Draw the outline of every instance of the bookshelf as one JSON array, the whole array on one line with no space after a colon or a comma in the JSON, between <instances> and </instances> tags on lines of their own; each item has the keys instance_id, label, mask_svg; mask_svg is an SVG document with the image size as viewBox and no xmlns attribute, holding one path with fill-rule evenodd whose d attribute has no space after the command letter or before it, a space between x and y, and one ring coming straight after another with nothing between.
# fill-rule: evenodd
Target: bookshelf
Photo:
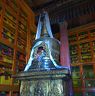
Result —
<instances>
[{"instance_id":1,"label":"bookshelf","mask_svg":"<svg viewBox=\"0 0 95 96\"><path fill-rule=\"evenodd\" d=\"M21 71L24 69L25 65L26 64L30 54L31 43L33 42L34 35L36 31L35 20L35 16L33 12L32 11L23 0L0 0L0 95L3 94L5 94L7 96L18 96L19 90L19 81L15 80L16 79L11 78L11 75L15 74L16 72Z\"/></svg>"},{"instance_id":2,"label":"bookshelf","mask_svg":"<svg viewBox=\"0 0 95 96\"><path fill-rule=\"evenodd\" d=\"M94 43L95 45L95 22L91 22L93 23L86 24L79 27L73 28L68 31L69 36L67 37L69 37L69 41L70 55L71 60L72 72L73 85L74 87L75 96L94 96L95 92L95 82L94 84L95 78L95 51L94 53L95 48Z\"/></svg>"}]
</instances>

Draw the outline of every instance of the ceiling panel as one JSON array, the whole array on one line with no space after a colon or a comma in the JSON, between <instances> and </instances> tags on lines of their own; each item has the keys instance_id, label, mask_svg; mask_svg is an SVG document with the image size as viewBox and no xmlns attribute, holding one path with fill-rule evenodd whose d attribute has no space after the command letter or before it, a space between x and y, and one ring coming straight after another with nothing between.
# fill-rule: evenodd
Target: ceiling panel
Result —
<instances>
[{"instance_id":1,"label":"ceiling panel","mask_svg":"<svg viewBox=\"0 0 95 96\"><path fill-rule=\"evenodd\" d=\"M50 2L54 0L23 0L32 8L33 7L37 7Z\"/></svg>"}]
</instances>

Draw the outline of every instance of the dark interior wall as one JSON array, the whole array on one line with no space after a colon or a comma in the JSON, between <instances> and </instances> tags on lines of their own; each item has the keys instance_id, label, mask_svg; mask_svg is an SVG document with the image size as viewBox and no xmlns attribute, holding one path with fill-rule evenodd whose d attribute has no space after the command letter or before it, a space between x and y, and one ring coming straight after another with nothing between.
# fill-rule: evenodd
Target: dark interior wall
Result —
<instances>
[{"instance_id":1,"label":"dark interior wall","mask_svg":"<svg viewBox=\"0 0 95 96\"><path fill-rule=\"evenodd\" d=\"M58 23L54 23L56 24L52 24L51 26L53 34L60 32L60 27Z\"/></svg>"},{"instance_id":2,"label":"dark interior wall","mask_svg":"<svg viewBox=\"0 0 95 96\"><path fill-rule=\"evenodd\" d=\"M58 22L54 23L51 23L51 19L50 21L51 27L53 34L60 32L60 27ZM36 16L36 23L35 21L37 27L38 23L39 16Z\"/></svg>"}]
</instances>

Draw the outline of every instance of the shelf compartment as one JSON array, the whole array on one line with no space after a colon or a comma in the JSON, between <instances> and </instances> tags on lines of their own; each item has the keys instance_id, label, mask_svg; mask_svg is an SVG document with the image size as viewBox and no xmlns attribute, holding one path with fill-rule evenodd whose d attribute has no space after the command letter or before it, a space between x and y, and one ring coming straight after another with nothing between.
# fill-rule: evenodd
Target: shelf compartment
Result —
<instances>
[{"instance_id":1,"label":"shelf compartment","mask_svg":"<svg viewBox=\"0 0 95 96\"><path fill-rule=\"evenodd\" d=\"M93 39L95 36L95 29L91 29L93 30L90 30L90 35Z\"/></svg>"},{"instance_id":2,"label":"shelf compartment","mask_svg":"<svg viewBox=\"0 0 95 96\"><path fill-rule=\"evenodd\" d=\"M23 54L19 52L17 52L16 58L21 61L22 61L26 62L26 58L25 54Z\"/></svg>"},{"instance_id":3,"label":"shelf compartment","mask_svg":"<svg viewBox=\"0 0 95 96\"><path fill-rule=\"evenodd\" d=\"M81 43L80 45L81 53L84 53L91 52L90 45L90 43L88 42L84 43Z\"/></svg>"},{"instance_id":4,"label":"shelf compartment","mask_svg":"<svg viewBox=\"0 0 95 96\"><path fill-rule=\"evenodd\" d=\"M4 18L16 24L16 19L10 12L6 10Z\"/></svg>"},{"instance_id":5,"label":"shelf compartment","mask_svg":"<svg viewBox=\"0 0 95 96\"><path fill-rule=\"evenodd\" d=\"M74 64L79 63L79 60L77 55L73 56L70 56L71 62L71 64Z\"/></svg>"},{"instance_id":6,"label":"shelf compartment","mask_svg":"<svg viewBox=\"0 0 95 96\"><path fill-rule=\"evenodd\" d=\"M26 65L26 55L21 53L22 52L17 52L16 56L17 66L17 70L20 71L24 70L24 68Z\"/></svg>"},{"instance_id":7,"label":"shelf compartment","mask_svg":"<svg viewBox=\"0 0 95 96\"><path fill-rule=\"evenodd\" d=\"M14 0L6 0L7 7L9 7L13 12L17 13L17 3L16 2L18 1Z\"/></svg>"},{"instance_id":8,"label":"shelf compartment","mask_svg":"<svg viewBox=\"0 0 95 96\"><path fill-rule=\"evenodd\" d=\"M77 54L76 56L71 57L73 56L69 56L72 58L70 58L71 60L71 64L75 64L80 62L79 61Z\"/></svg>"},{"instance_id":9,"label":"shelf compartment","mask_svg":"<svg viewBox=\"0 0 95 96\"><path fill-rule=\"evenodd\" d=\"M9 85L11 84L11 77L9 76L0 76L0 84Z\"/></svg>"},{"instance_id":10,"label":"shelf compartment","mask_svg":"<svg viewBox=\"0 0 95 96\"><path fill-rule=\"evenodd\" d=\"M13 84L15 85L19 85L20 84L19 80L14 79Z\"/></svg>"},{"instance_id":11,"label":"shelf compartment","mask_svg":"<svg viewBox=\"0 0 95 96\"><path fill-rule=\"evenodd\" d=\"M82 92L78 92L80 93L76 92L78 93L74 92L74 96L82 96Z\"/></svg>"},{"instance_id":12,"label":"shelf compartment","mask_svg":"<svg viewBox=\"0 0 95 96\"><path fill-rule=\"evenodd\" d=\"M78 46L76 45L71 45L69 46L70 52L70 56L72 65L74 63L78 63L79 62L78 55Z\"/></svg>"},{"instance_id":13,"label":"shelf compartment","mask_svg":"<svg viewBox=\"0 0 95 96\"><path fill-rule=\"evenodd\" d=\"M13 58L6 56L4 57L3 58L3 62L9 63L12 64L13 62Z\"/></svg>"},{"instance_id":14,"label":"shelf compartment","mask_svg":"<svg viewBox=\"0 0 95 96\"><path fill-rule=\"evenodd\" d=\"M90 43L88 42L84 43L82 43L80 44L81 54L81 62L91 62L92 60L92 55L90 47Z\"/></svg>"},{"instance_id":15,"label":"shelf compartment","mask_svg":"<svg viewBox=\"0 0 95 96\"><path fill-rule=\"evenodd\" d=\"M26 55L26 51L20 48L17 48L17 52L18 51L23 54Z\"/></svg>"},{"instance_id":16,"label":"shelf compartment","mask_svg":"<svg viewBox=\"0 0 95 96\"><path fill-rule=\"evenodd\" d=\"M19 86L17 85L12 86L14 85L6 85L2 84L4 85L0 85L0 89L1 93L3 89L3 93L4 91L7 92L11 90L15 91L13 92L18 92L19 90Z\"/></svg>"},{"instance_id":17,"label":"shelf compartment","mask_svg":"<svg viewBox=\"0 0 95 96\"><path fill-rule=\"evenodd\" d=\"M3 62L0 61L0 67L3 68L12 68L12 64L10 64Z\"/></svg>"},{"instance_id":18,"label":"shelf compartment","mask_svg":"<svg viewBox=\"0 0 95 96\"><path fill-rule=\"evenodd\" d=\"M73 68L72 66L72 78L75 79L80 79L80 70L78 66L74 66Z\"/></svg>"},{"instance_id":19,"label":"shelf compartment","mask_svg":"<svg viewBox=\"0 0 95 96\"><path fill-rule=\"evenodd\" d=\"M72 79L80 79L80 73L78 72L74 72L73 70L72 75Z\"/></svg>"},{"instance_id":20,"label":"shelf compartment","mask_svg":"<svg viewBox=\"0 0 95 96\"><path fill-rule=\"evenodd\" d=\"M12 22L9 22L5 20L4 21L4 26L6 26L6 27L11 29L16 30L16 25L11 23Z\"/></svg>"},{"instance_id":21,"label":"shelf compartment","mask_svg":"<svg viewBox=\"0 0 95 96\"><path fill-rule=\"evenodd\" d=\"M17 10L17 1L15 0L10 0L11 6L16 12Z\"/></svg>"},{"instance_id":22,"label":"shelf compartment","mask_svg":"<svg viewBox=\"0 0 95 96\"><path fill-rule=\"evenodd\" d=\"M6 56L4 55L11 57L13 57L13 49L1 43L0 44L0 56L3 55L1 56Z\"/></svg>"},{"instance_id":23,"label":"shelf compartment","mask_svg":"<svg viewBox=\"0 0 95 96\"><path fill-rule=\"evenodd\" d=\"M15 39L14 33L13 33L8 30L6 29L8 28L3 28L2 37L3 38L10 42L10 43L14 43L14 37Z\"/></svg>"},{"instance_id":24,"label":"shelf compartment","mask_svg":"<svg viewBox=\"0 0 95 96\"><path fill-rule=\"evenodd\" d=\"M4 26L3 27L3 32L4 30L7 34L8 31L14 38L16 30L10 29L10 27Z\"/></svg>"},{"instance_id":25,"label":"shelf compartment","mask_svg":"<svg viewBox=\"0 0 95 96\"><path fill-rule=\"evenodd\" d=\"M26 13L21 9L19 10L21 10L20 15L20 17L26 20L27 22L27 17L28 17Z\"/></svg>"},{"instance_id":26,"label":"shelf compartment","mask_svg":"<svg viewBox=\"0 0 95 96\"><path fill-rule=\"evenodd\" d=\"M25 50L26 50L27 42L27 40L26 40L22 37L19 36L17 42L18 49L19 48Z\"/></svg>"},{"instance_id":27,"label":"shelf compartment","mask_svg":"<svg viewBox=\"0 0 95 96\"><path fill-rule=\"evenodd\" d=\"M91 53L87 53L85 54L81 54L81 62L85 63L86 62L91 62L92 61L92 57Z\"/></svg>"},{"instance_id":28,"label":"shelf compartment","mask_svg":"<svg viewBox=\"0 0 95 96\"><path fill-rule=\"evenodd\" d=\"M85 87L88 88L95 88L95 79L91 79L93 80L89 79L87 80L86 78L85 80Z\"/></svg>"},{"instance_id":29,"label":"shelf compartment","mask_svg":"<svg viewBox=\"0 0 95 96\"><path fill-rule=\"evenodd\" d=\"M12 65L13 59L13 50L10 48L2 44L0 44L0 61L3 62L10 64L11 63Z\"/></svg>"},{"instance_id":30,"label":"shelf compartment","mask_svg":"<svg viewBox=\"0 0 95 96\"><path fill-rule=\"evenodd\" d=\"M73 86L76 87L82 87L82 83L81 79L73 79Z\"/></svg>"},{"instance_id":31,"label":"shelf compartment","mask_svg":"<svg viewBox=\"0 0 95 96\"><path fill-rule=\"evenodd\" d=\"M22 31L27 32L27 16L25 12L21 9L19 9L23 11L21 13L20 11L19 18L19 29L24 30Z\"/></svg>"},{"instance_id":32,"label":"shelf compartment","mask_svg":"<svg viewBox=\"0 0 95 96\"><path fill-rule=\"evenodd\" d=\"M10 68L6 68L2 67L0 69L0 75L11 75L12 73L11 69Z\"/></svg>"},{"instance_id":33,"label":"shelf compartment","mask_svg":"<svg viewBox=\"0 0 95 96\"><path fill-rule=\"evenodd\" d=\"M12 43L10 44L14 43L14 39L11 38L7 35L2 33L2 40L3 40L8 43Z\"/></svg>"},{"instance_id":34,"label":"shelf compartment","mask_svg":"<svg viewBox=\"0 0 95 96\"><path fill-rule=\"evenodd\" d=\"M18 37L18 42L22 42L21 43L26 46L27 41L22 37Z\"/></svg>"},{"instance_id":35,"label":"shelf compartment","mask_svg":"<svg viewBox=\"0 0 95 96\"><path fill-rule=\"evenodd\" d=\"M15 23L10 20L6 18L4 18L4 22L10 26L15 29L16 25Z\"/></svg>"},{"instance_id":36,"label":"shelf compartment","mask_svg":"<svg viewBox=\"0 0 95 96\"><path fill-rule=\"evenodd\" d=\"M76 34L72 34L74 35L69 35L69 42L71 43L72 42L76 42L77 41L77 37Z\"/></svg>"},{"instance_id":37,"label":"shelf compartment","mask_svg":"<svg viewBox=\"0 0 95 96\"><path fill-rule=\"evenodd\" d=\"M27 41L27 32L23 31L22 29L18 28L18 37L19 37Z\"/></svg>"},{"instance_id":38,"label":"shelf compartment","mask_svg":"<svg viewBox=\"0 0 95 96\"><path fill-rule=\"evenodd\" d=\"M27 27L27 20L26 19L21 17L20 15L19 17L19 23L20 23Z\"/></svg>"},{"instance_id":39,"label":"shelf compartment","mask_svg":"<svg viewBox=\"0 0 95 96\"><path fill-rule=\"evenodd\" d=\"M20 61L19 59L18 64L18 71L23 71L26 65L26 62L24 61Z\"/></svg>"},{"instance_id":40,"label":"shelf compartment","mask_svg":"<svg viewBox=\"0 0 95 96\"><path fill-rule=\"evenodd\" d=\"M19 21L19 29L24 30L22 31L27 32L27 26L26 26L22 23Z\"/></svg>"},{"instance_id":41,"label":"shelf compartment","mask_svg":"<svg viewBox=\"0 0 95 96\"><path fill-rule=\"evenodd\" d=\"M92 41L93 49L94 52L95 50L95 41Z\"/></svg>"},{"instance_id":42,"label":"shelf compartment","mask_svg":"<svg viewBox=\"0 0 95 96\"><path fill-rule=\"evenodd\" d=\"M24 44L23 42L19 41L17 43L18 48L22 49L22 50L26 51L26 43Z\"/></svg>"},{"instance_id":43,"label":"shelf compartment","mask_svg":"<svg viewBox=\"0 0 95 96\"><path fill-rule=\"evenodd\" d=\"M5 23L4 24L3 29L5 29L10 32L14 34L15 34L16 30L17 29L12 28L12 27Z\"/></svg>"},{"instance_id":44,"label":"shelf compartment","mask_svg":"<svg viewBox=\"0 0 95 96\"><path fill-rule=\"evenodd\" d=\"M79 32L78 36L78 40L81 40L88 39L88 32L84 32L86 31L83 32Z\"/></svg>"},{"instance_id":45,"label":"shelf compartment","mask_svg":"<svg viewBox=\"0 0 95 96\"><path fill-rule=\"evenodd\" d=\"M77 56L78 52L78 46L76 45L70 45L70 54L72 55L76 54Z\"/></svg>"},{"instance_id":46,"label":"shelf compartment","mask_svg":"<svg viewBox=\"0 0 95 96\"><path fill-rule=\"evenodd\" d=\"M85 95L86 96L95 96L95 92L87 92L86 90Z\"/></svg>"},{"instance_id":47,"label":"shelf compartment","mask_svg":"<svg viewBox=\"0 0 95 96\"><path fill-rule=\"evenodd\" d=\"M93 65L84 65L83 68L83 77L86 78L94 78L95 77L94 74Z\"/></svg>"},{"instance_id":48,"label":"shelf compartment","mask_svg":"<svg viewBox=\"0 0 95 96\"><path fill-rule=\"evenodd\" d=\"M11 33L4 29L5 30L1 33L7 36L11 39L14 40L15 37L14 34Z\"/></svg>"}]
</instances>

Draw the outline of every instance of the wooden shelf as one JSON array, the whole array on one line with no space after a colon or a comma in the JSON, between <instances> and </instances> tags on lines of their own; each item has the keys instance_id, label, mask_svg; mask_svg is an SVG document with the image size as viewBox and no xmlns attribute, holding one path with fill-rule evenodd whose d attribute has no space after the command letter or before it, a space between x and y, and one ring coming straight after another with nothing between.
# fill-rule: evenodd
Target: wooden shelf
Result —
<instances>
[{"instance_id":1,"label":"wooden shelf","mask_svg":"<svg viewBox=\"0 0 95 96\"><path fill-rule=\"evenodd\" d=\"M12 68L12 64L4 62L0 62L0 65L6 68Z\"/></svg>"},{"instance_id":2,"label":"wooden shelf","mask_svg":"<svg viewBox=\"0 0 95 96\"><path fill-rule=\"evenodd\" d=\"M15 92L18 92L19 90L19 85L0 85L0 91L2 91L2 90L6 92L9 92L11 90Z\"/></svg>"},{"instance_id":3,"label":"wooden shelf","mask_svg":"<svg viewBox=\"0 0 95 96\"><path fill-rule=\"evenodd\" d=\"M82 80L95 80L95 78L85 78Z\"/></svg>"},{"instance_id":4,"label":"wooden shelf","mask_svg":"<svg viewBox=\"0 0 95 96\"><path fill-rule=\"evenodd\" d=\"M81 88L77 87L74 87L74 91L77 92L81 92L82 90L82 86Z\"/></svg>"},{"instance_id":5,"label":"wooden shelf","mask_svg":"<svg viewBox=\"0 0 95 96\"><path fill-rule=\"evenodd\" d=\"M12 70L0 68L0 73L4 73L2 74L6 73L10 73L7 75L10 75L14 72L10 71Z\"/></svg>"},{"instance_id":6,"label":"wooden shelf","mask_svg":"<svg viewBox=\"0 0 95 96\"><path fill-rule=\"evenodd\" d=\"M6 11L7 9L10 13L11 12L12 15L16 17L17 13L18 12L14 11L15 10L6 4Z\"/></svg>"},{"instance_id":7,"label":"wooden shelf","mask_svg":"<svg viewBox=\"0 0 95 96\"><path fill-rule=\"evenodd\" d=\"M32 36L31 37L31 32L35 32L36 31L35 20L35 16L33 12L32 11L23 0L15 0L15 3L14 0L1 0L2 4L0 12L1 17L0 20L0 52L1 56L0 61L0 75L4 76L0 78L3 78L6 74L11 75L15 73L19 70L23 71L26 63L27 62L25 61L29 59L29 57L31 44L31 40ZM13 96L14 91L15 92L19 92L19 86L14 84L15 80L14 78L9 78L11 85L2 85L2 83L0 80L0 91L2 92L6 91L12 94L9 94L9 96ZM23 48L18 47L18 43L20 43L20 46L24 46ZM20 55L21 53L22 55L22 57L20 57ZM25 60L23 59L25 56ZM5 54L2 53L6 52L5 53ZM31 28L32 25L32 30ZM20 54L18 54L19 52ZM10 54L12 55L9 55ZM10 80L11 79L13 80Z\"/></svg>"},{"instance_id":8,"label":"wooden shelf","mask_svg":"<svg viewBox=\"0 0 95 96\"><path fill-rule=\"evenodd\" d=\"M95 40L95 38L91 36L91 30L95 29L95 22L91 23L90 23L86 25L81 26L76 28L70 29L68 33L70 38L69 43L70 41L70 50L71 62L75 62L76 63L72 63L71 66L73 67L72 70L72 74L74 74L73 71L74 69L74 72L78 72L80 76L81 82L81 89L79 85L78 87L78 85L75 81L75 84L77 84L77 87L74 86L74 91L75 93L79 93L80 92L84 94L85 92L93 92L91 93L95 92L95 86L94 82L91 81L95 81L95 62L94 43L93 43ZM84 37L88 37L82 40L79 40L79 38L84 38ZM76 58L74 57L79 57L77 58L78 60L72 58ZM76 81L76 79L72 77L74 81L75 79ZM82 32L87 32L83 34ZM76 40L76 41L73 40L77 39ZM81 34L82 34L84 35L80 35ZM76 34L76 39L75 37ZM78 54L73 54L76 53ZM89 62L88 60L89 57ZM73 37L74 35L74 39ZM84 36L82 37L80 36ZM84 96L86 95L82 95Z\"/></svg>"},{"instance_id":9,"label":"wooden shelf","mask_svg":"<svg viewBox=\"0 0 95 96\"><path fill-rule=\"evenodd\" d=\"M95 92L95 87L91 87L93 88L82 88L82 91L94 92Z\"/></svg>"},{"instance_id":10,"label":"wooden shelf","mask_svg":"<svg viewBox=\"0 0 95 96\"><path fill-rule=\"evenodd\" d=\"M3 39L1 39L0 42L5 45L8 46L13 49L14 47L14 45L8 42L7 42Z\"/></svg>"},{"instance_id":11,"label":"wooden shelf","mask_svg":"<svg viewBox=\"0 0 95 96\"><path fill-rule=\"evenodd\" d=\"M18 51L23 54L26 55L26 51L22 49L18 48L17 47L17 51Z\"/></svg>"},{"instance_id":12,"label":"wooden shelf","mask_svg":"<svg viewBox=\"0 0 95 96\"><path fill-rule=\"evenodd\" d=\"M71 66L75 66L86 65L90 65L95 64L95 62L84 62L82 63L81 62L77 63L71 64Z\"/></svg>"}]
</instances>

